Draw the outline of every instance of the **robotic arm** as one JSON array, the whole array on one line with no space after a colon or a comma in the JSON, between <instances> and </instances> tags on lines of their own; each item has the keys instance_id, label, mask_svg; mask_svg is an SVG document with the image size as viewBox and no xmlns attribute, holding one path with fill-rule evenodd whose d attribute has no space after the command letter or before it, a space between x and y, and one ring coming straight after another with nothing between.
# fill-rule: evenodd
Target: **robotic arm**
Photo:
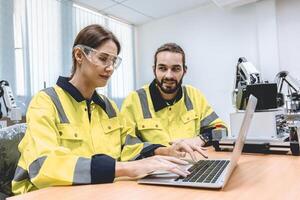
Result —
<instances>
[{"instance_id":1,"label":"robotic arm","mask_svg":"<svg viewBox=\"0 0 300 200\"><path fill-rule=\"evenodd\" d=\"M237 89L239 85L242 85L246 84L247 85L260 83L262 82L260 73L258 71L254 66L252 63L248 62L246 58L242 57L241 56L238 60L237 66L236 68L235 85L235 89Z\"/></svg>"},{"instance_id":2,"label":"robotic arm","mask_svg":"<svg viewBox=\"0 0 300 200\"><path fill-rule=\"evenodd\" d=\"M234 106L238 109L242 109L244 104L243 101L246 88L247 85L257 84L262 82L261 75L257 69L256 69L252 63L248 62L246 58L242 57L241 56L238 60L237 67L236 65L235 81L234 85L235 85L233 92L233 102Z\"/></svg>"},{"instance_id":3,"label":"robotic arm","mask_svg":"<svg viewBox=\"0 0 300 200\"><path fill-rule=\"evenodd\" d=\"M275 81L277 82L278 90L278 94L280 94L280 99L281 97L282 104L284 104L283 85L286 84L287 86L287 94L286 96L289 100L286 105L289 112L299 112L300 110L300 83L286 71L280 71L276 76Z\"/></svg>"},{"instance_id":4,"label":"robotic arm","mask_svg":"<svg viewBox=\"0 0 300 200\"><path fill-rule=\"evenodd\" d=\"M6 112L9 118L14 121L21 120L21 112L20 108L17 107L16 102L11 89L8 82L4 80L3 80L1 81L0 82L0 98L2 97ZM0 120L3 116L3 114L1 110L1 103L0 105Z\"/></svg>"}]
</instances>

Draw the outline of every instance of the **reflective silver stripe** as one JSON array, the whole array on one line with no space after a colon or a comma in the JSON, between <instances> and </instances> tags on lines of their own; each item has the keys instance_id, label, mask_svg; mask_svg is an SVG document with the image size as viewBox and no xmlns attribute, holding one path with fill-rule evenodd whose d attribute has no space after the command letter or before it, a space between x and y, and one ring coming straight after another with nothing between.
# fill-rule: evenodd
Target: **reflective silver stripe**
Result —
<instances>
[{"instance_id":1,"label":"reflective silver stripe","mask_svg":"<svg viewBox=\"0 0 300 200\"><path fill-rule=\"evenodd\" d=\"M148 146L152 145L154 145L148 142L144 142L143 150L144 149L148 147Z\"/></svg>"},{"instance_id":2,"label":"reflective silver stripe","mask_svg":"<svg viewBox=\"0 0 300 200\"><path fill-rule=\"evenodd\" d=\"M27 171L28 170L26 170L21 167L17 166L14 176L13 180L16 181L22 181L28 179L29 179L29 175Z\"/></svg>"},{"instance_id":3,"label":"reflective silver stripe","mask_svg":"<svg viewBox=\"0 0 300 200\"><path fill-rule=\"evenodd\" d=\"M47 157L48 156L45 156L41 157L35 160L35 161L30 164L29 169L29 175L30 179L31 179L38 175L39 172L44 162Z\"/></svg>"},{"instance_id":4,"label":"reflective silver stripe","mask_svg":"<svg viewBox=\"0 0 300 200\"><path fill-rule=\"evenodd\" d=\"M116 112L108 98L104 97L106 96L101 95L102 98L105 104L105 109L108 116L110 118L116 117Z\"/></svg>"},{"instance_id":5,"label":"reflective silver stripe","mask_svg":"<svg viewBox=\"0 0 300 200\"><path fill-rule=\"evenodd\" d=\"M144 144L143 148L141 151L142 153L143 150L144 149L151 145L152 145L152 144L148 142L144 142L143 144ZM137 154L136 156L131 159L131 160L135 160L142 154Z\"/></svg>"},{"instance_id":6,"label":"reflective silver stripe","mask_svg":"<svg viewBox=\"0 0 300 200\"><path fill-rule=\"evenodd\" d=\"M73 181L73 185L83 184L87 184L91 183L91 169L90 171L91 165L91 159L87 158L79 157L76 164L74 172Z\"/></svg>"},{"instance_id":7,"label":"reflective silver stripe","mask_svg":"<svg viewBox=\"0 0 300 200\"><path fill-rule=\"evenodd\" d=\"M219 118L217 114L214 112L211 113L211 114L204 118L201 122L201 128L204 127L206 127L207 126L215 120Z\"/></svg>"},{"instance_id":8,"label":"reflective silver stripe","mask_svg":"<svg viewBox=\"0 0 300 200\"><path fill-rule=\"evenodd\" d=\"M57 94L54 88L52 87L48 88L47 88L43 90L47 95L49 95L56 108L57 109L61 124L62 123L69 123L69 122L68 118L67 118L61 103Z\"/></svg>"},{"instance_id":9,"label":"reflective silver stripe","mask_svg":"<svg viewBox=\"0 0 300 200\"><path fill-rule=\"evenodd\" d=\"M135 145L133 144L143 143L138 137L134 137L130 135L127 135L125 140L125 144L123 145Z\"/></svg>"},{"instance_id":10,"label":"reflective silver stripe","mask_svg":"<svg viewBox=\"0 0 300 200\"><path fill-rule=\"evenodd\" d=\"M188 111L193 109L193 105L189 96L188 95L187 90L185 86L183 86L184 100L187 111Z\"/></svg>"},{"instance_id":11,"label":"reflective silver stripe","mask_svg":"<svg viewBox=\"0 0 300 200\"><path fill-rule=\"evenodd\" d=\"M144 119L151 118L152 118L149 108L146 92L142 87L141 89L140 89L136 91L138 94L141 105L142 110Z\"/></svg>"}]
</instances>

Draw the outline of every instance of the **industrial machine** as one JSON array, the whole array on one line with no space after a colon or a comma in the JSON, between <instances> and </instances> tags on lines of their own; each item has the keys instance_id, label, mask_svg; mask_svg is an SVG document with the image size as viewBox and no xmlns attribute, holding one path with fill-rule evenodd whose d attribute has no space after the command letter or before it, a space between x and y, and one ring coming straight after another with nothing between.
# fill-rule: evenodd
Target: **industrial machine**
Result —
<instances>
[{"instance_id":1,"label":"industrial machine","mask_svg":"<svg viewBox=\"0 0 300 200\"><path fill-rule=\"evenodd\" d=\"M299 155L299 146L298 137L300 130L300 88L297 80L290 76L288 72L284 71L277 74L275 81L275 83L264 82L258 70L249 62L244 58L239 58L236 68L233 95L233 105L236 109L236 112L230 114L230 119L231 135L224 137L221 139L213 139L213 144L216 150L228 150L233 149L237 135L239 131L239 127L242 122L246 105L250 94L254 95L259 100L253 118L247 137L243 151L248 152L273 153L285 153L290 152L294 155ZM287 88L283 88L286 83Z\"/></svg>"},{"instance_id":2,"label":"industrial machine","mask_svg":"<svg viewBox=\"0 0 300 200\"><path fill-rule=\"evenodd\" d=\"M17 105L12 91L10 87L8 82L4 80L3 80L1 81L0 82L0 100L2 97L2 101L5 108L6 114L6 116L12 121L17 121L21 120L22 115L21 114L21 110ZM1 108L1 102L0 104L0 119L2 119L3 115Z\"/></svg>"}]
</instances>

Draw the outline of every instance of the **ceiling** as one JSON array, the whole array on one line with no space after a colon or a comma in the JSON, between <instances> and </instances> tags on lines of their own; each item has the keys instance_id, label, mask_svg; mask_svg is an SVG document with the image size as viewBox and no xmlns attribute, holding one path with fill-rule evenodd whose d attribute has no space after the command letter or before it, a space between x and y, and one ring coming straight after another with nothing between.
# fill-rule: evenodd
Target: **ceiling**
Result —
<instances>
[{"instance_id":1,"label":"ceiling","mask_svg":"<svg viewBox=\"0 0 300 200\"><path fill-rule=\"evenodd\" d=\"M139 25L158 19L181 12L209 4L213 3L222 8L233 7L239 6L258 1L256 0L72 0L80 5L85 7L90 8L103 14L115 17L130 24Z\"/></svg>"}]
</instances>

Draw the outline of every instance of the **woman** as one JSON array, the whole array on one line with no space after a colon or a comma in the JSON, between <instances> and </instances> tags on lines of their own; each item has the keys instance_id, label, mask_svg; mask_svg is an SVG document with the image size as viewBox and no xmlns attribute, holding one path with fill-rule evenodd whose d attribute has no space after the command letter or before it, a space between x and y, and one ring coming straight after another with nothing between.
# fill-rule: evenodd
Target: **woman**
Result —
<instances>
[{"instance_id":1,"label":"woman","mask_svg":"<svg viewBox=\"0 0 300 200\"><path fill-rule=\"evenodd\" d=\"M94 88L99 87L104 87L115 69L119 66L121 59L118 55L121 47L116 37L109 31L98 25L90 25L80 31L75 40L73 48L73 66L71 78L62 77L58 78L56 86L41 91L32 99L27 112L27 128L25 136L19 145L21 155L12 185L14 194L23 193L37 189L57 185L69 185L103 183L112 183L115 177L124 176L134 177L146 174L156 170L166 170L185 176L189 173L181 169L177 164L187 164L186 162L172 157L156 156L130 162L119 162L121 151L122 130L125 124L119 116L117 106L103 95L98 95Z\"/></svg>"}]
</instances>

